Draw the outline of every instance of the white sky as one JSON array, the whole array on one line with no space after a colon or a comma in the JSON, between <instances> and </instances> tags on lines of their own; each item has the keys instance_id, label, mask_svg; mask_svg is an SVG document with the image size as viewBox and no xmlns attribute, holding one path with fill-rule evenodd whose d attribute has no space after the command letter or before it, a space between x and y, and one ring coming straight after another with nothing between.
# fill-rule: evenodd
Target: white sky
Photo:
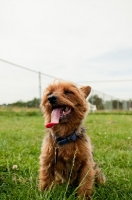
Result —
<instances>
[{"instance_id":1,"label":"white sky","mask_svg":"<svg viewBox=\"0 0 132 200\"><path fill-rule=\"evenodd\" d=\"M91 0L22 0L0 0L0 58L16 64L60 78L85 85L89 85L94 89L121 99L132 98L132 1L130 0ZM8 103L20 100L29 100L39 95L38 86L38 75L18 68L14 66L6 64L0 61L0 103ZM44 90L45 86L53 80L42 76L42 90ZM97 82L90 82L99 80L131 80L128 82L105 82L101 83Z\"/></svg>"}]
</instances>

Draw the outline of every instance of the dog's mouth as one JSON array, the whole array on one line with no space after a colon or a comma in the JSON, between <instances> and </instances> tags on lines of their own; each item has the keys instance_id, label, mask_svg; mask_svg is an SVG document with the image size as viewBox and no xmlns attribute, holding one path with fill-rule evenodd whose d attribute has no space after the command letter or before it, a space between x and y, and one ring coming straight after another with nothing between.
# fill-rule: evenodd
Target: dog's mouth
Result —
<instances>
[{"instance_id":1,"label":"dog's mouth","mask_svg":"<svg viewBox=\"0 0 132 200\"><path fill-rule=\"evenodd\" d=\"M47 125L46 123L46 128L50 128L59 123L60 121L61 120L67 116L67 115L71 113L71 108L68 106L63 106L59 107L53 107L53 109L51 113L51 123L50 121Z\"/></svg>"}]
</instances>

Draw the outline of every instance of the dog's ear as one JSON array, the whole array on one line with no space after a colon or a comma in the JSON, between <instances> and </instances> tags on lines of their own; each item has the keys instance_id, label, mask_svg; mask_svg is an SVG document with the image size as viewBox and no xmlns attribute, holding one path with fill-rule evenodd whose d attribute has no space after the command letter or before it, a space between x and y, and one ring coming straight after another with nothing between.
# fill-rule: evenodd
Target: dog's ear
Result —
<instances>
[{"instance_id":1,"label":"dog's ear","mask_svg":"<svg viewBox=\"0 0 132 200\"><path fill-rule=\"evenodd\" d=\"M87 97L91 91L91 87L89 86L84 86L80 88L83 92L85 96L86 99Z\"/></svg>"}]
</instances>

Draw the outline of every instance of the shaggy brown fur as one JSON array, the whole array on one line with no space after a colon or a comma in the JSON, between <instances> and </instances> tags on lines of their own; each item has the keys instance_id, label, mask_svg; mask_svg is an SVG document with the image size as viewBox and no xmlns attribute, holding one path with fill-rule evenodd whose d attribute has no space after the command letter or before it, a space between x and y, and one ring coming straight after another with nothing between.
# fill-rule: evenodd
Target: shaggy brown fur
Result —
<instances>
[{"instance_id":1,"label":"shaggy brown fur","mask_svg":"<svg viewBox=\"0 0 132 200\"><path fill-rule=\"evenodd\" d=\"M48 132L45 137L43 142L41 155L40 156L40 186L41 190L43 190L50 187L53 183L57 182L61 183L66 182L70 179L70 184L75 184L80 187L78 187L78 195L84 198L89 199L92 193L93 187L94 182L101 184L105 181L105 179L98 166L94 161L92 152L93 152L89 137L87 135L82 125L83 119L84 119L88 109L87 107L88 105L86 98L89 94L91 90L89 86L78 88L74 83L67 82L56 81L48 87L44 92L43 98L41 104L45 119L45 123L48 128ZM58 145L55 138L61 137L65 137L74 133L76 131L77 136L76 140L62 145ZM56 120L56 116L59 117L59 121Z\"/></svg>"}]
</instances>

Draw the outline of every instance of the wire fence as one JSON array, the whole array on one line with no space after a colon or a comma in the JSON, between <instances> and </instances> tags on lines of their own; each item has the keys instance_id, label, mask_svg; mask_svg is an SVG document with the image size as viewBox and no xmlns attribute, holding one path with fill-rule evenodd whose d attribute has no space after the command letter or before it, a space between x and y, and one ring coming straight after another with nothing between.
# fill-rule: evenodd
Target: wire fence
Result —
<instances>
[{"instance_id":1,"label":"wire fence","mask_svg":"<svg viewBox=\"0 0 132 200\"><path fill-rule=\"evenodd\" d=\"M2 106L6 106L11 104L15 102L19 102L19 105L33 106L32 102L33 98L35 103L37 104L34 105L39 106L43 92L43 91L47 86L49 84L54 81L53 80L57 78L34 70L33 70L14 64L4 60L0 59L0 105ZM115 98L114 97L98 91L92 89L91 93L88 99L89 104L90 103L91 107L91 111L102 110L108 111L115 110L132 110L132 100L123 100ZM28 102L26 101L30 102L27 104L23 104L23 102Z\"/></svg>"},{"instance_id":2,"label":"wire fence","mask_svg":"<svg viewBox=\"0 0 132 200\"><path fill-rule=\"evenodd\" d=\"M127 100L122 100L106 94L95 90L92 90L88 100L92 105L95 105L97 110L103 110L107 111L118 110L132 110L132 101L131 99ZM92 109L91 110L92 112Z\"/></svg>"}]
</instances>

